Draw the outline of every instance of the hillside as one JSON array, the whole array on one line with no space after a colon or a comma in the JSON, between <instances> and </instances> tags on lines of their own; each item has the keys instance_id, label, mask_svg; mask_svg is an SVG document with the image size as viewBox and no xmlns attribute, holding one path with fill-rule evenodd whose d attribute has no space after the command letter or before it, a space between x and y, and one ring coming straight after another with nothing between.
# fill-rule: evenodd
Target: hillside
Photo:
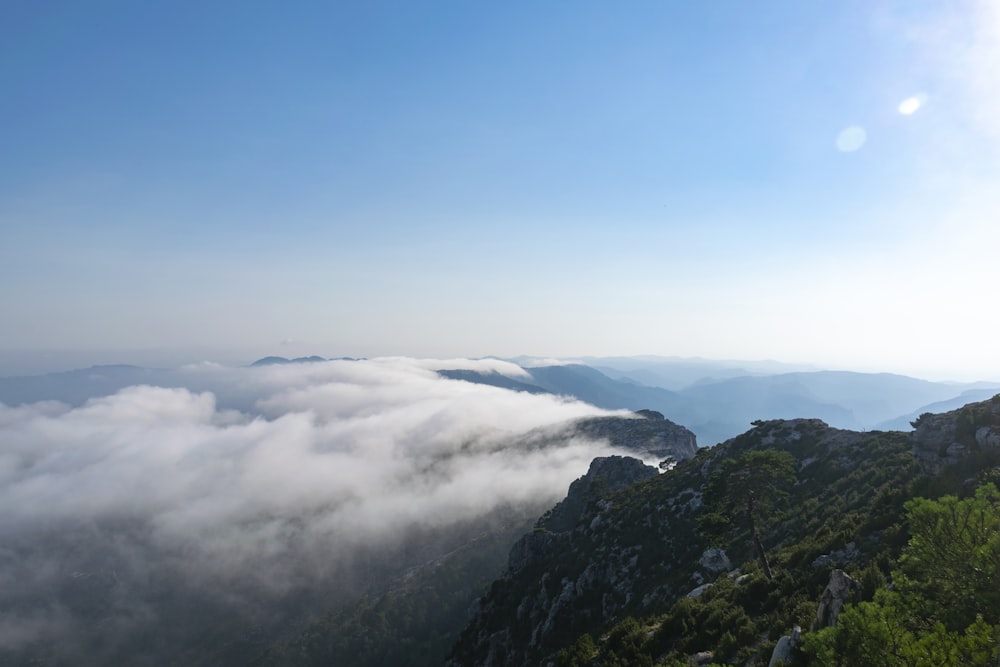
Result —
<instances>
[{"instance_id":1,"label":"hillside","mask_svg":"<svg viewBox=\"0 0 1000 667\"><path fill-rule=\"evenodd\" d=\"M449 664L491 667L540 664L577 665L687 664L688 660L767 664L776 641L795 626L809 630L817 616L819 598L835 569L842 568L862 582L867 599L894 569L909 537L903 504L917 496L935 498L947 493L968 495L978 480L987 479L1000 461L1000 397L948 413L925 417L915 433L841 431L814 419L760 421L749 431L678 465L675 469L591 501L572 526L554 525L544 517L512 550L505 575L492 584L452 652ZM735 528L714 539L706 537L706 488L714 470L747 452L784 451L794 459L796 478L786 502L767 517L760 534L776 576L768 581L757 563L745 528Z\"/></svg>"}]
</instances>

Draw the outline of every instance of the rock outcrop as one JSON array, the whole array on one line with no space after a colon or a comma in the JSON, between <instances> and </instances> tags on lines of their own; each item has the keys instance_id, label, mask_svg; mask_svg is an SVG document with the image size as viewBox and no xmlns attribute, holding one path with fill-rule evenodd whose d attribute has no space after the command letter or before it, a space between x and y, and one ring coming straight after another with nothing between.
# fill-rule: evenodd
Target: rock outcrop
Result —
<instances>
[{"instance_id":1,"label":"rock outcrop","mask_svg":"<svg viewBox=\"0 0 1000 667\"><path fill-rule=\"evenodd\" d=\"M812 561L812 568L819 569L833 565L842 566L857 562L861 554L855 542L851 542L841 549L834 550L827 554L822 554Z\"/></svg>"},{"instance_id":2,"label":"rock outcrop","mask_svg":"<svg viewBox=\"0 0 1000 667\"><path fill-rule=\"evenodd\" d=\"M704 551L698 562L705 570L712 574L717 574L732 570L732 565L725 551L720 548L711 548Z\"/></svg>"},{"instance_id":3,"label":"rock outcrop","mask_svg":"<svg viewBox=\"0 0 1000 667\"><path fill-rule=\"evenodd\" d=\"M914 430L911 436L912 452L922 469L929 474L938 474L947 468L960 462L971 454L986 449L1000 449L1000 394L986 401L970 404L956 410L940 414L926 413L913 422Z\"/></svg>"},{"instance_id":4,"label":"rock outcrop","mask_svg":"<svg viewBox=\"0 0 1000 667\"><path fill-rule=\"evenodd\" d=\"M638 459L620 456L594 458L586 474L571 483L566 498L542 516L538 523L538 528L546 531L558 533L572 530L583 514L589 504L610 493L658 475L656 468L645 465Z\"/></svg>"},{"instance_id":5,"label":"rock outcrop","mask_svg":"<svg viewBox=\"0 0 1000 667\"><path fill-rule=\"evenodd\" d=\"M831 572L830 579L820 598L814 623L814 629L821 629L825 627L830 627L835 625L840 612L847 603L853 601L860 592L860 584L849 576L842 570L836 569Z\"/></svg>"},{"instance_id":6,"label":"rock outcrop","mask_svg":"<svg viewBox=\"0 0 1000 667\"><path fill-rule=\"evenodd\" d=\"M538 520L534 531L525 535L513 545L508 561L508 573L515 574L556 550L564 538L563 534L573 530L590 505L598 502L605 495L657 475L656 469L630 457L612 456L594 458L587 473L571 483L566 497ZM597 517L590 522L600 521Z\"/></svg>"},{"instance_id":7,"label":"rock outcrop","mask_svg":"<svg viewBox=\"0 0 1000 667\"><path fill-rule=\"evenodd\" d=\"M575 432L584 437L608 440L612 446L633 452L644 459L671 460L677 462L689 459L694 456L698 449L696 437L692 431L665 418L661 413L651 410L639 410L634 418L610 417L599 417L580 420L575 425Z\"/></svg>"},{"instance_id":8,"label":"rock outcrop","mask_svg":"<svg viewBox=\"0 0 1000 667\"><path fill-rule=\"evenodd\" d=\"M737 531L707 543L700 529L711 505L703 495L708 481L721 463L754 450L775 449L791 454L798 474L787 503L804 509L773 514L762 531L762 542L804 581L813 581L817 570L864 564L884 547L884 528L902 521L904 498L894 491L973 452L968 461L991 466L998 456L983 456L1000 447L1000 396L942 415L923 415L912 434L888 431L857 432L832 428L818 419L758 420L750 431L710 449L694 450L694 456L665 473L653 475L636 461L596 462L587 477L575 482L569 497L539 521L535 532L519 541L511 553L508 572L482 597L451 655L449 666L507 667L554 664L557 654L586 633L599 644L622 619L662 617L676 607L676 617L655 629L657 650L667 649L691 657L694 650L716 649L714 660L732 660L736 654L719 655L720 645L684 644L699 627L701 613L720 596L732 595L733 586L747 586L748 591L770 586L758 573L743 574L730 583L724 573L753 559L752 550ZM577 422L577 432L588 437L616 437L640 449L650 449L644 429L661 422L654 414L642 419L604 418ZM833 626L845 604L858 599L860 585L841 569L834 569L819 601L813 628ZM772 651L771 665L793 658L798 633L792 632ZM611 465L613 485L597 483L603 465ZM851 541L844 545L842 531L850 527ZM835 528L818 533L817 524ZM854 517L848 526L841 518Z\"/></svg>"},{"instance_id":9,"label":"rock outcrop","mask_svg":"<svg viewBox=\"0 0 1000 667\"><path fill-rule=\"evenodd\" d=\"M671 591L663 587L662 574L672 569L676 559L694 564L704 549L680 535L694 535L693 511L688 508L688 483L674 507L660 507L645 502L643 488L664 478L656 469L630 457L614 456L595 459L586 475L572 483L567 498L538 520L535 530L521 538L511 550L507 572L478 603L449 666L473 664L484 667L537 664L554 646L619 616L627 606L653 604ZM653 573L662 585L657 591L647 584ZM616 519L626 512L633 520L626 523ZM679 543L675 549L670 544L676 539Z\"/></svg>"},{"instance_id":10,"label":"rock outcrop","mask_svg":"<svg viewBox=\"0 0 1000 667\"><path fill-rule=\"evenodd\" d=\"M777 667L780 665L789 665L794 657L794 652L800 640L801 631L800 627L795 626L792 631L791 635L782 636L778 641L773 650L769 663L769 667Z\"/></svg>"}]
</instances>

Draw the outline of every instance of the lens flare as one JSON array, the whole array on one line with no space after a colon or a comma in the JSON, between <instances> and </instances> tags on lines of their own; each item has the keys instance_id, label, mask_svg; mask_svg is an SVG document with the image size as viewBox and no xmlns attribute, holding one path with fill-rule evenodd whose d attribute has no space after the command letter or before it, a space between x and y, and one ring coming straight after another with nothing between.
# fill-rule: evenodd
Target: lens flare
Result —
<instances>
[{"instance_id":1,"label":"lens flare","mask_svg":"<svg viewBox=\"0 0 1000 667\"><path fill-rule=\"evenodd\" d=\"M858 150L863 147L867 139L866 131L860 126L853 125L846 128L841 131L838 136L836 142L837 149L842 152L853 152Z\"/></svg>"}]
</instances>

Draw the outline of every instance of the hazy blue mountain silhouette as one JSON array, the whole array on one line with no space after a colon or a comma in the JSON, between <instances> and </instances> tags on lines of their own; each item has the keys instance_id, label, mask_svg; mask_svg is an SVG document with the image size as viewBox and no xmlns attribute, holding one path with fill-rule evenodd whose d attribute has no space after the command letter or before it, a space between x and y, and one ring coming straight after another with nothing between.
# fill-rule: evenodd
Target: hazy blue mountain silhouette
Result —
<instances>
[{"instance_id":1,"label":"hazy blue mountain silhouette","mask_svg":"<svg viewBox=\"0 0 1000 667\"><path fill-rule=\"evenodd\" d=\"M324 357L313 355L312 356L300 357L290 359L278 356L270 356L264 357L253 362L250 366L255 367L271 365L278 365L298 363L310 363L328 361Z\"/></svg>"},{"instance_id":2,"label":"hazy blue mountain silhouette","mask_svg":"<svg viewBox=\"0 0 1000 667\"><path fill-rule=\"evenodd\" d=\"M593 368L580 364L525 367L532 381L515 381L521 384L528 384L554 394L573 397L604 409L656 410L672 421L685 426L696 433L700 444L706 444L723 435L740 432L748 426L750 420L732 421L713 412L713 405L699 399L693 399L663 388L646 386L633 381L613 379ZM445 377L498 386L504 384L513 389L512 380L498 380L494 375L465 370L460 377L452 371L447 371Z\"/></svg>"},{"instance_id":3,"label":"hazy blue mountain silhouette","mask_svg":"<svg viewBox=\"0 0 1000 667\"><path fill-rule=\"evenodd\" d=\"M169 378L171 372L160 369L150 369L128 365L101 365L82 369L31 376L0 377L0 403L15 405L53 400L75 405L79 405L92 398L110 395L128 386L151 384L170 387L181 386Z\"/></svg>"},{"instance_id":4,"label":"hazy blue mountain silhouette","mask_svg":"<svg viewBox=\"0 0 1000 667\"><path fill-rule=\"evenodd\" d=\"M478 384L493 386L516 391L522 391L533 394L552 393L551 391L536 385L516 380L510 377L494 371L487 373L472 370L457 369L453 370L438 370L439 375L447 378L472 382Z\"/></svg>"},{"instance_id":5,"label":"hazy blue mountain silhouette","mask_svg":"<svg viewBox=\"0 0 1000 667\"><path fill-rule=\"evenodd\" d=\"M969 389L963 392L959 396L946 400L925 405L904 415L879 423L876 427L881 430L910 430L912 421L924 413L928 412L937 414L951 411L962 407L967 404L986 400L1000 392L1000 385L987 388L981 388Z\"/></svg>"},{"instance_id":6,"label":"hazy blue mountain silhouette","mask_svg":"<svg viewBox=\"0 0 1000 667\"><path fill-rule=\"evenodd\" d=\"M895 419L896 428L909 430L909 418L898 418L933 402L950 401L941 405L959 405L993 395L997 390L983 388L987 383L954 384L928 381L895 374L839 371L817 371L734 377L720 380L704 377L679 391L643 384L635 378L643 358L638 358L630 377L613 378L590 366L577 364L526 367L532 381L514 380L498 374L484 374L473 371L449 372L448 377L524 391L537 391L535 387L557 394L571 396L606 409L654 409L695 432L701 446L715 444L745 431L750 422L759 419L790 419L804 416L818 418L837 428L859 429L886 428L885 422ZM728 366L683 362L686 381L698 367L707 370L736 369ZM974 386L979 393L959 396ZM655 360L661 372L668 365Z\"/></svg>"},{"instance_id":7,"label":"hazy blue mountain silhouette","mask_svg":"<svg viewBox=\"0 0 1000 667\"><path fill-rule=\"evenodd\" d=\"M760 412L759 419L790 418L796 415L806 415L822 419L833 426L844 428L870 428L886 420L909 412L919 406L956 397L967 387L934 382L888 373L861 373L842 371L818 371L806 373L790 373L768 376L744 377L712 382L702 382L682 390L681 394L719 404L725 404L745 417Z\"/></svg>"},{"instance_id":8,"label":"hazy blue mountain silhouette","mask_svg":"<svg viewBox=\"0 0 1000 667\"><path fill-rule=\"evenodd\" d=\"M789 364L771 361L735 361L653 356L638 356L634 357L586 357L581 361L615 379L630 379L649 386L655 386L673 390L680 390L699 382L724 380L737 377L819 370L814 367L798 364Z\"/></svg>"}]
</instances>

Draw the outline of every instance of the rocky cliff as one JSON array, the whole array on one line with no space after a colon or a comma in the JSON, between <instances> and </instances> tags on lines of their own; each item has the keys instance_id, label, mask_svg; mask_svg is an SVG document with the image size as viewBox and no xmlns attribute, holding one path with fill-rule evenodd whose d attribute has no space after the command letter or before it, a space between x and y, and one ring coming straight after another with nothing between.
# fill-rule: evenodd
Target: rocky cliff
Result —
<instances>
[{"instance_id":1,"label":"rocky cliff","mask_svg":"<svg viewBox=\"0 0 1000 667\"><path fill-rule=\"evenodd\" d=\"M587 474L571 483L565 499L561 501L538 520L536 528L536 534L540 532L561 533L571 531L590 506L608 494L657 475L657 470L632 457L612 456L596 458L591 464Z\"/></svg>"},{"instance_id":2,"label":"rocky cliff","mask_svg":"<svg viewBox=\"0 0 1000 667\"><path fill-rule=\"evenodd\" d=\"M1000 393L989 400L966 405L959 409L939 414L925 413L913 422L914 430L911 437L912 453L924 470L931 474L938 474L947 468L970 458L1000 450Z\"/></svg>"},{"instance_id":3,"label":"rocky cliff","mask_svg":"<svg viewBox=\"0 0 1000 667\"><path fill-rule=\"evenodd\" d=\"M688 459L694 456L698 448L695 434L690 430L667 419L659 412L652 410L641 410L635 413L635 418L607 417L590 418L578 421L575 426L576 434L595 439L606 439L614 446L634 452L641 458L675 462Z\"/></svg>"},{"instance_id":4,"label":"rocky cliff","mask_svg":"<svg viewBox=\"0 0 1000 667\"><path fill-rule=\"evenodd\" d=\"M709 660L713 651L743 662L762 658L765 665L779 636L814 624L819 600L835 568L855 570L893 561L906 538L902 504L920 490L941 487L928 476L927 451L942 459L932 470L992 447L998 451L1000 398L947 414L923 418L914 435L898 432L856 432L831 428L818 419L760 421L748 432L679 463L674 469L657 476L642 473L638 462L597 462L563 502L548 513L512 550L506 572L477 603L469 623L451 654L449 665L499 666L592 664L573 661L572 654L597 656L593 637L612 645L620 634L631 632L652 649L654 659ZM759 449L776 449L792 454L798 474L787 503L768 516L760 532L777 575L770 582L758 570L746 531L738 527L717 540L706 540L698 526L706 511L703 489L720 461ZM631 484L600 486L601 470L606 464L624 482L631 473L639 479ZM723 623L722 600L738 600L737 617ZM586 427L595 431L610 427L597 421ZM988 460L974 462L980 473ZM953 441L965 447L947 451ZM654 619L638 625L632 618Z\"/></svg>"},{"instance_id":5,"label":"rocky cliff","mask_svg":"<svg viewBox=\"0 0 1000 667\"><path fill-rule=\"evenodd\" d=\"M546 558L591 506L609 493L657 476L658 470L633 457L611 456L594 459L587 474L573 482L565 499L536 520L544 508L537 506L507 508L506 514L471 524L468 543L452 543L446 552L406 571L403 575L386 581L383 590L373 586L367 597L347 607L333 610L270 648L253 664L263 667L344 664L360 666L389 665L439 666L465 623L467 611L487 584L505 571L518 571L537 558ZM614 448L656 462L665 459L679 461L691 458L697 450L694 434L656 413L646 411L629 415L576 420L526 434L519 447L544 447L570 439L602 440ZM415 543L407 556L416 557L420 545ZM523 535L534 524L535 530Z\"/></svg>"}]
</instances>

